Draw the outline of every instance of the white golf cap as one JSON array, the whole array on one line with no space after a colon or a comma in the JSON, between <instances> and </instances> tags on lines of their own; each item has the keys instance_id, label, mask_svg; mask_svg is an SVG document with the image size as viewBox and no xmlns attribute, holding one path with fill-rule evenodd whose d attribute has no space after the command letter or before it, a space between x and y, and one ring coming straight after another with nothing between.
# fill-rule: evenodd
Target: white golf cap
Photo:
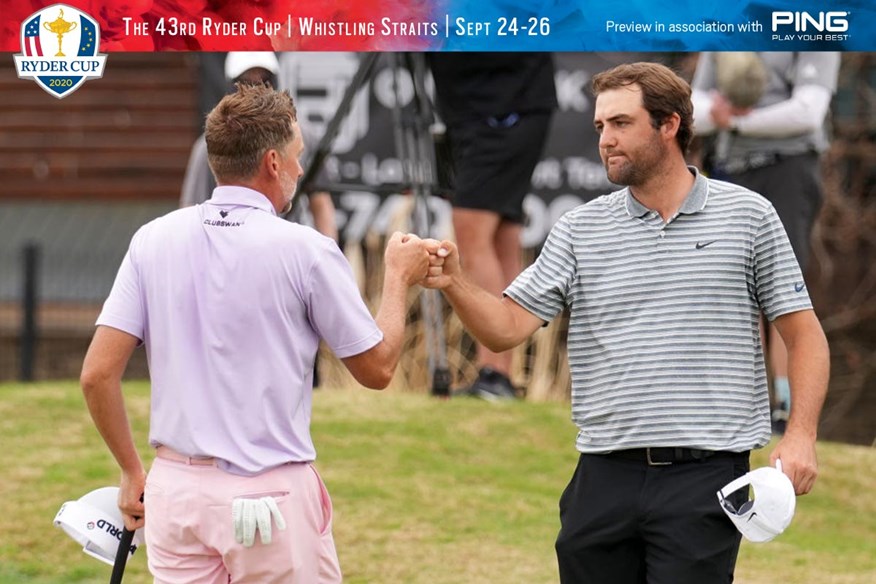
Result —
<instances>
[{"instance_id":1,"label":"white golf cap","mask_svg":"<svg viewBox=\"0 0 876 584\"><path fill-rule=\"evenodd\" d=\"M117 504L119 487L103 487L95 490L85 495L78 500L65 502L54 518L54 524L62 529L82 546L85 553L113 566L119 545L123 526L122 516ZM142 543L141 530L137 529L134 535L129 552L129 559Z\"/></svg>"},{"instance_id":2,"label":"white golf cap","mask_svg":"<svg viewBox=\"0 0 876 584\"><path fill-rule=\"evenodd\" d=\"M796 498L794 487L790 480L781 470L781 461L777 461L777 468L765 467L756 469L731 482L717 492L717 496L724 511L746 539L758 543L770 541L785 530L791 522L795 512ZM743 503L738 510L727 498L731 493L750 485L754 492L754 499Z\"/></svg>"},{"instance_id":3,"label":"white golf cap","mask_svg":"<svg viewBox=\"0 0 876 584\"><path fill-rule=\"evenodd\" d=\"M225 62L225 76L227 80L232 81L241 75L246 71L253 68L262 68L277 76L280 66L278 59L274 53L269 51L238 51L228 53Z\"/></svg>"}]
</instances>

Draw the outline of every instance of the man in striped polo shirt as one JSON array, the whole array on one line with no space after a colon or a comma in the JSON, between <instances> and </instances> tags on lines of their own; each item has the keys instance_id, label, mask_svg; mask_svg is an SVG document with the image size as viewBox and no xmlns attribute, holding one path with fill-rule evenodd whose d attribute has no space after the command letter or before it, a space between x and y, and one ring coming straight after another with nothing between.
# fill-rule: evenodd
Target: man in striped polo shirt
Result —
<instances>
[{"instance_id":1,"label":"man in striped polo shirt","mask_svg":"<svg viewBox=\"0 0 876 584\"><path fill-rule=\"evenodd\" d=\"M765 446L770 438L770 413L758 322L761 311L774 323L789 348L794 399L787 431L770 456L773 464L779 457L798 494L810 491L817 473L815 446L817 422L827 387L829 367L828 348L787 237L772 205L760 195L728 183L709 180L685 163L684 154L692 137L691 87L668 68L654 63L624 64L594 77L595 126L608 179L624 188L580 206L563 216L550 232L540 257L497 298L474 285L460 270L457 248L447 240L435 251L425 286L441 288L465 324L481 342L496 352L514 347L567 307L570 311L568 349L572 380L572 417L579 429L576 446L581 454L576 472L560 500L561 528L556 545L562 583L731 583L741 536L719 506L715 492L749 470L749 450Z\"/></svg>"}]
</instances>

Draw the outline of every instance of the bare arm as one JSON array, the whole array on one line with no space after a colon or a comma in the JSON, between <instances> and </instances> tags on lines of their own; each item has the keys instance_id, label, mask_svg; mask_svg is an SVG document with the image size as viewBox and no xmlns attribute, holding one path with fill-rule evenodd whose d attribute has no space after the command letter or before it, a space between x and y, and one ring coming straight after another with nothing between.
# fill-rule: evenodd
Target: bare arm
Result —
<instances>
[{"instance_id":1,"label":"bare arm","mask_svg":"<svg viewBox=\"0 0 876 584\"><path fill-rule=\"evenodd\" d=\"M832 95L829 89L816 85L804 85L795 88L790 99L772 105L752 110L737 119L737 130L742 135L758 137L777 137L794 136L814 131L822 127L828 112Z\"/></svg>"},{"instance_id":2,"label":"bare arm","mask_svg":"<svg viewBox=\"0 0 876 584\"><path fill-rule=\"evenodd\" d=\"M313 192L308 196L309 206L314 222L315 229L324 235L333 239L337 242L339 237L336 221L336 215L334 205L329 192Z\"/></svg>"},{"instance_id":3,"label":"bare arm","mask_svg":"<svg viewBox=\"0 0 876 584\"><path fill-rule=\"evenodd\" d=\"M813 310L806 310L783 315L775 319L774 323L788 350L789 379L792 395L790 416L785 434L772 453L770 459L773 464L778 457L782 460L783 470L791 479L798 495L807 494L811 489L817 476L817 464L815 446L819 416L827 393L829 376L829 349L823 330Z\"/></svg>"},{"instance_id":4,"label":"bare arm","mask_svg":"<svg viewBox=\"0 0 876 584\"><path fill-rule=\"evenodd\" d=\"M120 483L119 506L124 518L125 525L129 530L142 527L145 521L143 504L139 501L145 486L146 472L134 443L121 389L121 379L130 358L139 341L135 336L110 327L98 326L85 358L80 379L82 390L91 416L97 428L122 471Z\"/></svg>"},{"instance_id":5,"label":"bare arm","mask_svg":"<svg viewBox=\"0 0 876 584\"><path fill-rule=\"evenodd\" d=\"M377 389L384 389L391 380L400 358L404 339L407 309L406 300L409 287L422 280L429 266L429 253L421 240L415 236L402 234L397 232L390 239L385 254L385 270L381 304L375 319L384 336L383 340L369 350L341 360L358 382L370 388Z\"/></svg>"},{"instance_id":6,"label":"bare arm","mask_svg":"<svg viewBox=\"0 0 876 584\"><path fill-rule=\"evenodd\" d=\"M740 135L756 137L782 137L797 136L816 130L822 126L828 112L832 95L828 89L817 85L804 85L796 88L789 99L772 105L756 109L742 109L734 107L727 99L717 93L712 96L709 113L709 123L720 129L729 129L733 124ZM708 127L707 123L702 125L701 133L705 134Z\"/></svg>"},{"instance_id":7,"label":"bare arm","mask_svg":"<svg viewBox=\"0 0 876 584\"><path fill-rule=\"evenodd\" d=\"M430 258L429 274L423 283L424 287L441 289L464 325L483 345L495 352L501 352L517 346L542 326L543 321L509 298L496 296L479 287L464 274L460 267L458 250L455 244L449 241L440 242L440 248L436 249Z\"/></svg>"}]
</instances>

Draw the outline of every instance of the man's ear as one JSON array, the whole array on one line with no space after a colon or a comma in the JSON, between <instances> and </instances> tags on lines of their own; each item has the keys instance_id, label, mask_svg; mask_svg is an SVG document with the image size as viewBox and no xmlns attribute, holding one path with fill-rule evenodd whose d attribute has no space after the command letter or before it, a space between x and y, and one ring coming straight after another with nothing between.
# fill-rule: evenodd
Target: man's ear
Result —
<instances>
[{"instance_id":1,"label":"man's ear","mask_svg":"<svg viewBox=\"0 0 876 584\"><path fill-rule=\"evenodd\" d=\"M679 130L681 119L679 113L674 112L665 118L662 123L660 130L666 140L674 140Z\"/></svg>"},{"instance_id":2,"label":"man's ear","mask_svg":"<svg viewBox=\"0 0 876 584\"><path fill-rule=\"evenodd\" d=\"M262 161L262 165L264 169L271 178L278 178L280 173L280 159L279 152L275 149L269 149L264 155Z\"/></svg>"}]
</instances>

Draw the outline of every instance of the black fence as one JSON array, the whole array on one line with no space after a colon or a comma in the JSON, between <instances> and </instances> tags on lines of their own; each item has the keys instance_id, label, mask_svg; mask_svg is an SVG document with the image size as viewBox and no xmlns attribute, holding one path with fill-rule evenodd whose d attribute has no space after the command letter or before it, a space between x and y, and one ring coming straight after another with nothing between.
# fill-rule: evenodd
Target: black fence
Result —
<instances>
[{"instance_id":1,"label":"black fence","mask_svg":"<svg viewBox=\"0 0 876 584\"><path fill-rule=\"evenodd\" d=\"M124 254L124 249L109 253L73 253L58 247L36 242L28 242L15 249L8 249L0 253L0 271L3 275L0 287L0 381L32 381L62 378L69 379L77 377L103 301L111 288L114 274ZM128 370L129 374L146 377L145 356L138 351Z\"/></svg>"}]
</instances>

